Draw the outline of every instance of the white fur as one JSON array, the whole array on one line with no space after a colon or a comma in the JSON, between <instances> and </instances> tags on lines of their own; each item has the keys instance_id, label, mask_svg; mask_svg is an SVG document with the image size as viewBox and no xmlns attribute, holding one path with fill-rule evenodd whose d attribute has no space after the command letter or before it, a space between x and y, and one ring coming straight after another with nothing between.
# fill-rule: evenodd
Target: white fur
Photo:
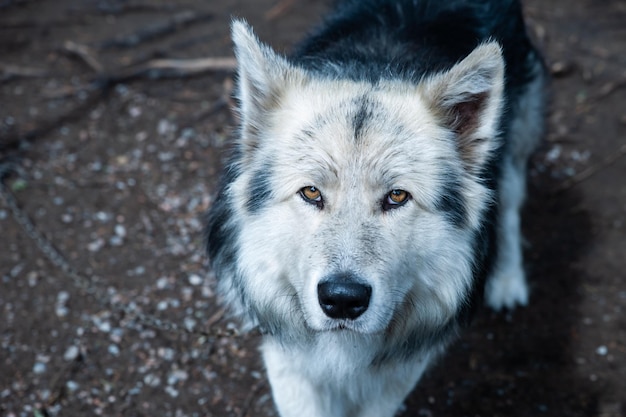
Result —
<instances>
[{"instance_id":1,"label":"white fur","mask_svg":"<svg viewBox=\"0 0 626 417\"><path fill-rule=\"evenodd\" d=\"M323 334L312 344L302 349L289 349L268 339L264 343L262 349L277 406L282 416L319 417L374 417L393 416L399 405L419 379L434 356L434 352L427 352L408 363L397 363L391 366L372 369L369 365L376 348L382 343L381 336L364 338L351 338L345 334Z\"/></svg>"}]
</instances>

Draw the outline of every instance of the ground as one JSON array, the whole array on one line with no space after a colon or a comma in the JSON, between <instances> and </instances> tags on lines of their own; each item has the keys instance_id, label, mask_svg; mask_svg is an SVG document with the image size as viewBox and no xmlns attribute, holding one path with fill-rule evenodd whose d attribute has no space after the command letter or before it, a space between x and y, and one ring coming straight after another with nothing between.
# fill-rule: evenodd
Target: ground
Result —
<instances>
[{"instance_id":1,"label":"ground","mask_svg":"<svg viewBox=\"0 0 626 417\"><path fill-rule=\"evenodd\" d=\"M202 247L202 215L210 205L235 116L229 111L232 70L227 67L188 76L189 66L175 71L133 71L157 58L187 59L232 57L228 28L231 15L248 18L263 39L283 52L318 21L328 2L319 0L158 1L90 0L0 0L0 152L1 167L18 169L5 180L21 207L81 275L77 277L50 261L16 221L6 200L0 202L0 416L276 416L257 351L258 337L201 336L194 330L210 328L229 329L234 325L218 304ZM529 198L524 214L527 271L532 290L530 306L505 313L480 310L475 321L408 398L402 416L582 416L617 417L626 415L626 162L626 3L622 0L524 0L529 31L544 54L553 76L547 134L530 167ZM177 324L178 330L144 322L138 312Z\"/></svg>"}]
</instances>

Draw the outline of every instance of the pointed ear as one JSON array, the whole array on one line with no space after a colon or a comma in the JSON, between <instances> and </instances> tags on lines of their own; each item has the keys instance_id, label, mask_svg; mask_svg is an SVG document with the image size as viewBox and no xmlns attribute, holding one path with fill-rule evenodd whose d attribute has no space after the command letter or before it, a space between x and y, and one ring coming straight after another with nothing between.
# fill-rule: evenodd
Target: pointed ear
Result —
<instances>
[{"instance_id":1,"label":"pointed ear","mask_svg":"<svg viewBox=\"0 0 626 417\"><path fill-rule=\"evenodd\" d=\"M502 110L504 79L504 63L500 46L497 42L490 42L477 47L464 59L445 72L435 75L423 82L421 92L433 111L447 127L456 133L458 142L457 146L462 157L469 169L480 169L489 155L498 145L498 131Z\"/></svg>"},{"instance_id":2,"label":"pointed ear","mask_svg":"<svg viewBox=\"0 0 626 417\"><path fill-rule=\"evenodd\" d=\"M280 98L288 86L304 78L302 71L293 67L286 59L275 52L268 46L260 42L248 24L242 20L233 20L231 28L233 43L238 66L237 73L238 79L237 98L239 102L239 111L244 134L256 131L263 123L265 115L278 105Z\"/></svg>"}]
</instances>

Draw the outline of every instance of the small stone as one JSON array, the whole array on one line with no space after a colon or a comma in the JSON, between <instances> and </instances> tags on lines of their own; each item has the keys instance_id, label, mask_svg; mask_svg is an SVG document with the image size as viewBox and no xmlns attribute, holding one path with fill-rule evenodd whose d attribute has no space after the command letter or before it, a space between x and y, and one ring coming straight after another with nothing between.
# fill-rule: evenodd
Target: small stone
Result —
<instances>
[{"instance_id":1,"label":"small stone","mask_svg":"<svg viewBox=\"0 0 626 417\"><path fill-rule=\"evenodd\" d=\"M177 369L173 371L168 375L167 384L170 385L174 385L178 382L180 381L184 381L188 379L188 374L185 370Z\"/></svg>"},{"instance_id":2,"label":"small stone","mask_svg":"<svg viewBox=\"0 0 626 417\"><path fill-rule=\"evenodd\" d=\"M162 289L166 288L168 284L168 280L167 277L161 277L157 279L156 286L158 289Z\"/></svg>"},{"instance_id":3,"label":"small stone","mask_svg":"<svg viewBox=\"0 0 626 417\"><path fill-rule=\"evenodd\" d=\"M102 249L105 243L103 239L102 238L98 238L87 245L87 249L91 252L97 252Z\"/></svg>"},{"instance_id":4,"label":"small stone","mask_svg":"<svg viewBox=\"0 0 626 417\"><path fill-rule=\"evenodd\" d=\"M41 362L36 362L33 367L33 372L36 374L41 374L45 372L46 370L46 364Z\"/></svg>"},{"instance_id":5,"label":"small stone","mask_svg":"<svg viewBox=\"0 0 626 417\"><path fill-rule=\"evenodd\" d=\"M190 331L194 329L197 323L196 320L190 317L185 317L183 321L184 321L184 325L186 329Z\"/></svg>"},{"instance_id":6,"label":"small stone","mask_svg":"<svg viewBox=\"0 0 626 417\"><path fill-rule=\"evenodd\" d=\"M79 388L79 384L76 382L71 380L66 382L66 386L68 390L68 391L73 392L77 391Z\"/></svg>"},{"instance_id":7,"label":"small stone","mask_svg":"<svg viewBox=\"0 0 626 417\"><path fill-rule=\"evenodd\" d=\"M168 385L165 389L166 393L172 397L175 398L177 397L179 393L178 390L177 390L170 385Z\"/></svg>"},{"instance_id":8,"label":"small stone","mask_svg":"<svg viewBox=\"0 0 626 417\"><path fill-rule=\"evenodd\" d=\"M108 333L111 331L111 325L109 321L102 321L98 319L98 320L95 321L95 323L97 327L101 332Z\"/></svg>"},{"instance_id":9,"label":"small stone","mask_svg":"<svg viewBox=\"0 0 626 417\"><path fill-rule=\"evenodd\" d=\"M168 361L172 361L173 360L175 356L175 352L173 349L169 348L160 347L157 351L158 356Z\"/></svg>"},{"instance_id":10,"label":"small stone","mask_svg":"<svg viewBox=\"0 0 626 417\"><path fill-rule=\"evenodd\" d=\"M189 283L194 286L197 286L202 284L203 282L203 278L200 276L196 274L193 274L188 277L188 279Z\"/></svg>"},{"instance_id":11,"label":"small stone","mask_svg":"<svg viewBox=\"0 0 626 417\"><path fill-rule=\"evenodd\" d=\"M111 215L105 212L101 211L100 211L95 214L95 218L100 221L103 222L107 222L110 220L111 216Z\"/></svg>"},{"instance_id":12,"label":"small stone","mask_svg":"<svg viewBox=\"0 0 626 417\"><path fill-rule=\"evenodd\" d=\"M117 224L114 229L115 234L118 236L122 238L126 237L126 227L121 224Z\"/></svg>"},{"instance_id":13,"label":"small stone","mask_svg":"<svg viewBox=\"0 0 626 417\"><path fill-rule=\"evenodd\" d=\"M64 354L63 358L67 361L71 361L75 360L78 356L80 352L80 350L78 346L73 345L68 348Z\"/></svg>"},{"instance_id":14,"label":"small stone","mask_svg":"<svg viewBox=\"0 0 626 417\"><path fill-rule=\"evenodd\" d=\"M161 382L160 378L157 375L153 374L147 374L143 379L144 383L149 386L154 387L159 386Z\"/></svg>"},{"instance_id":15,"label":"small stone","mask_svg":"<svg viewBox=\"0 0 626 417\"><path fill-rule=\"evenodd\" d=\"M112 355L117 357L120 353L120 350L118 346L114 344L110 344L108 348L108 352Z\"/></svg>"},{"instance_id":16,"label":"small stone","mask_svg":"<svg viewBox=\"0 0 626 417\"><path fill-rule=\"evenodd\" d=\"M600 345L596 350L596 354L603 356L607 355L608 351L608 348L604 345Z\"/></svg>"}]
</instances>

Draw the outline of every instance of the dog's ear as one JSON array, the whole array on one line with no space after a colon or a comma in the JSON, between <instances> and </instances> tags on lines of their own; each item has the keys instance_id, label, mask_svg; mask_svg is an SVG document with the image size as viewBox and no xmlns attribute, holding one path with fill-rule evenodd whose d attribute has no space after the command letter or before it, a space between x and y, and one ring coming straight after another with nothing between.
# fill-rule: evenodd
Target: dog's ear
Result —
<instances>
[{"instance_id":1,"label":"dog's ear","mask_svg":"<svg viewBox=\"0 0 626 417\"><path fill-rule=\"evenodd\" d=\"M304 77L303 71L294 67L286 59L275 52L268 46L260 42L248 24L241 20L233 20L231 28L233 43L238 66L237 73L238 82L236 95L239 103L239 113L243 130L243 140L254 141L258 140L256 133L263 124L268 113L279 104L280 98L288 86L301 81ZM256 143L249 143L254 147Z\"/></svg>"},{"instance_id":2,"label":"dog's ear","mask_svg":"<svg viewBox=\"0 0 626 417\"><path fill-rule=\"evenodd\" d=\"M498 145L497 141L500 118L503 108L504 64L501 49L497 42L490 42L477 47L465 58L447 71L430 77L421 84L421 91L435 115L450 129L457 134L459 152L469 169L480 169L489 155Z\"/></svg>"}]
</instances>

